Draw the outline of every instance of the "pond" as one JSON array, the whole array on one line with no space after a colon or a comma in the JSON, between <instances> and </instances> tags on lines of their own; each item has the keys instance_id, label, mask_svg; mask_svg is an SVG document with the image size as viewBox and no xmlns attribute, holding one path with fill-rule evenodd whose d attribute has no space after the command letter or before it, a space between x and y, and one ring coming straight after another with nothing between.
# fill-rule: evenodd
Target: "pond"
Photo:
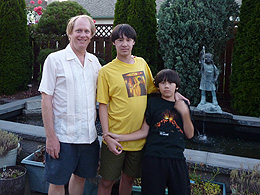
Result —
<instances>
[{"instance_id":1,"label":"pond","mask_svg":"<svg viewBox=\"0 0 260 195\"><path fill-rule=\"evenodd\" d=\"M204 130L204 134L199 132L202 132L199 126L195 125L195 136L190 140L186 140L186 148L191 149L210 152L225 154L251 158L260 159L260 139L255 139L254 136L251 140L246 134L241 133L237 134L222 131L216 132ZM41 116L29 116L20 116L14 117L6 120L10 121L39 126L43 126L43 124ZM96 125L98 135L102 135L102 131L101 124L97 118Z\"/></svg>"}]
</instances>

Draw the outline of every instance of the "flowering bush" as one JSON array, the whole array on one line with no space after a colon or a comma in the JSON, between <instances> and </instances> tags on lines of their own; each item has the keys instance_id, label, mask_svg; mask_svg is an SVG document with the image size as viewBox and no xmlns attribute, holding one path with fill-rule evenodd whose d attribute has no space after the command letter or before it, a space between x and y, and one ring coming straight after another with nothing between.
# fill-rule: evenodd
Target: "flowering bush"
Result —
<instances>
[{"instance_id":1,"label":"flowering bush","mask_svg":"<svg viewBox=\"0 0 260 195\"><path fill-rule=\"evenodd\" d=\"M38 5L34 3L36 2L32 0L29 5L28 4L26 9L27 13L27 24L29 25L38 23L38 22L40 18L43 13L43 9L42 6L39 6L42 4L42 0L38 0Z\"/></svg>"}]
</instances>

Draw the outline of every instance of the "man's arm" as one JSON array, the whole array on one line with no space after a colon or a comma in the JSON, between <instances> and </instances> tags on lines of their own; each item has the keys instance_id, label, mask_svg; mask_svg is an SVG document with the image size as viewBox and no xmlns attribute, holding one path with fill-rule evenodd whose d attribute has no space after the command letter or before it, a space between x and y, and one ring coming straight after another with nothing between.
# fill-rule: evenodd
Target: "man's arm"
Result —
<instances>
[{"instance_id":1,"label":"man's arm","mask_svg":"<svg viewBox=\"0 0 260 195\"><path fill-rule=\"evenodd\" d=\"M107 135L109 132L108 116L108 112L107 105L102 103L99 103L99 116L102 128L103 134L103 135ZM116 140L109 136L103 136L104 140L105 140L110 151L114 153L115 155L119 155L122 151L122 147L121 144L116 141Z\"/></svg>"},{"instance_id":2,"label":"man's arm","mask_svg":"<svg viewBox=\"0 0 260 195\"><path fill-rule=\"evenodd\" d=\"M190 113L189 109L185 102L182 100L177 100L174 107L175 107L175 108L180 114L182 118L183 124L183 126L184 132L187 138L190 139L194 136L194 128L191 120Z\"/></svg>"},{"instance_id":3,"label":"man's arm","mask_svg":"<svg viewBox=\"0 0 260 195\"><path fill-rule=\"evenodd\" d=\"M42 92L42 116L45 130L46 134L46 152L55 159L59 158L60 147L60 143L55 133L53 119L53 109L52 100L53 96L49 95L45 94L47 93Z\"/></svg>"},{"instance_id":4,"label":"man's arm","mask_svg":"<svg viewBox=\"0 0 260 195\"><path fill-rule=\"evenodd\" d=\"M145 118L144 121L142 125L141 129L138 130L132 133L128 134L114 134L109 132L107 135L103 135L106 136L110 136L114 138L115 139L120 142L121 141L132 141L146 138L148 134L149 130L149 125L147 124Z\"/></svg>"}]
</instances>

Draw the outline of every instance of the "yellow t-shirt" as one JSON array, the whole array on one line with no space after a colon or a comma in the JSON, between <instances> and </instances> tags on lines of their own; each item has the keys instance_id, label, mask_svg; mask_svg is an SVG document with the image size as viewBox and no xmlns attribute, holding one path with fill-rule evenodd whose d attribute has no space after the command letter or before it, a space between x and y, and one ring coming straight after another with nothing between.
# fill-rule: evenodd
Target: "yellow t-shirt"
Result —
<instances>
[{"instance_id":1,"label":"yellow t-shirt","mask_svg":"<svg viewBox=\"0 0 260 195\"><path fill-rule=\"evenodd\" d=\"M148 94L157 90L153 83L153 78L150 70L147 64L143 58L138 57L134 58L135 62L134 64L128 64L116 59L101 68L99 72L98 80L97 93L97 101L104 104L108 104L108 113L109 131L113 133L120 134L126 134L131 133L140 129L142 125L145 111L147 103L147 94ZM145 139L133 141L121 142L123 150L130 151L137 151L142 149L145 143Z\"/></svg>"}]
</instances>

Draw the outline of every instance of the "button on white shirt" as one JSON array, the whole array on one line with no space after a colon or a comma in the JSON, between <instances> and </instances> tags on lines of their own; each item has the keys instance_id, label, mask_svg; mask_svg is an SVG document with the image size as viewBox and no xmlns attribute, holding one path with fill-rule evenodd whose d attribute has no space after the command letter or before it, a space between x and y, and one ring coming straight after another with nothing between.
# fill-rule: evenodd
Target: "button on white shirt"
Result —
<instances>
[{"instance_id":1,"label":"button on white shirt","mask_svg":"<svg viewBox=\"0 0 260 195\"><path fill-rule=\"evenodd\" d=\"M40 84L39 91L53 96L54 129L60 142L69 143L91 143L96 139L97 135L95 126L96 114L96 90L98 73L101 67L101 66L97 58L93 55L87 52L85 56L84 67L81 63L69 45L65 49L54 53L50 54L45 61L43 71L42 79Z\"/></svg>"}]
</instances>

